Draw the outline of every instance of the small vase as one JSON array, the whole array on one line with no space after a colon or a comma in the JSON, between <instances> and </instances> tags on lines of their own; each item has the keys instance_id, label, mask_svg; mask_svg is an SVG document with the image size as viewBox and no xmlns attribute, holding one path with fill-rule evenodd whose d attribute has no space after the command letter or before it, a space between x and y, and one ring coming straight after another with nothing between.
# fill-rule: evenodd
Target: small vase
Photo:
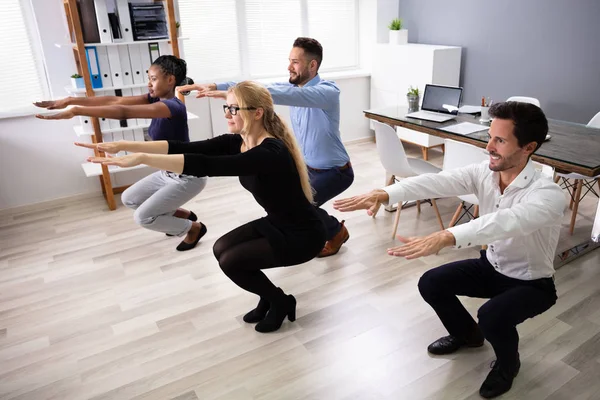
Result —
<instances>
[{"instance_id":1,"label":"small vase","mask_svg":"<svg viewBox=\"0 0 600 400\"><path fill-rule=\"evenodd\" d=\"M75 89L81 88L85 88L84 78L82 77L78 78L71 78L72 87Z\"/></svg>"},{"instance_id":2,"label":"small vase","mask_svg":"<svg viewBox=\"0 0 600 400\"><path fill-rule=\"evenodd\" d=\"M407 44L408 32L405 28L400 30L390 30L389 33L389 43L393 45L402 45Z\"/></svg>"},{"instance_id":3,"label":"small vase","mask_svg":"<svg viewBox=\"0 0 600 400\"><path fill-rule=\"evenodd\" d=\"M419 96L409 95L407 95L408 108L408 112L414 112L419 111L419 100L420 100Z\"/></svg>"}]
</instances>

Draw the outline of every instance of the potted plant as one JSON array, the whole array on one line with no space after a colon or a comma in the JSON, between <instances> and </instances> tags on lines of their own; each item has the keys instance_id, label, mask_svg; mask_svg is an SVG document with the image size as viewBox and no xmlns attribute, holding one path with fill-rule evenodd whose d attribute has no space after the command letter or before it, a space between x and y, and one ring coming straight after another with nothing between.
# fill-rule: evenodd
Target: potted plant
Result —
<instances>
[{"instance_id":1,"label":"potted plant","mask_svg":"<svg viewBox=\"0 0 600 400\"><path fill-rule=\"evenodd\" d=\"M418 87L412 88L414 87L410 86L407 93L407 99L409 110L409 112L414 112L419 110L420 91L419 91Z\"/></svg>"},{"instance_id":2,"label":"potted plant","mask_svg":"<svg viewBox=\"0 0 600 400\"><path fill-rule=\"evenodd\" d=\"M408 31L406 29L402 29L403 24L402 19L396 18L390 22L388 26L389 30L389 43L399 45L403 44L407 44L408 35Z\"/></svg>"},{"instance_id":3,"label":"potted plant","mask_svg":"<svg viewBox=\"0 0 600 400\"><path fill-rule=\"evenodd\" d=\"M77 73L76 73L72 75L71 74L71 79L72 87L76 89L79 88L84 88L85 86L84 80L82 76Z\"/></svg>"},{"instance_id":4,"label":"potted plant","mask_svg":"<svg viewBox=\"0 0 600 400\"><path fill-rule=\"evenodd\" d=\"M175 26L176 24L177 33L177 37L180 37L181 36L180 31L181 33L180 28L180 23L181 22L177 21L176 22Z\"/></svg>"}]
</instances>

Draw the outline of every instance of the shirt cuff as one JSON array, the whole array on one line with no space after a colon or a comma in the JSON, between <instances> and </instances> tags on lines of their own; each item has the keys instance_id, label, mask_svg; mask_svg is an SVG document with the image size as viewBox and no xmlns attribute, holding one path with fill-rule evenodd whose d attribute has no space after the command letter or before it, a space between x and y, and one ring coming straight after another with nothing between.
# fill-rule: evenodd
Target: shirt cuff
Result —
<instances>
[{"instance_id":1,"label":"shirt cuff","mask_svg":"<svg viewBox=\"0 0 600 400\"><path fill-rule=\"evenodd\" d=\"M230 86L226 83L217 83L216 86L216 90L223 91L223 90L227 90L229 87Z\"/></svg>"},{"instance_id":2,"label":"shirt cuff","mask_svg":"<svg viewBox=\"0 0 600 400\"><path fill-rule=\"evenodd\" d=\"M403 200L404 196L404 191L400 185L398 184L393 184L382 189L388 194L389 198L387 202L382 202L382 204L386 206L397 203Z\"/></svg>"},{"instance_id":3,"label":"shirt cuff","mask_svg":"<svg viewBox=\"0 0 600 400\"><path fill-rule=\"evenodd\" d=\"M455 248L458 249L465 248L477 245L476 240L476 235L469 223L465 223L460 225L451 227L446 229L455 237Z\"/></svg>"}]
</instances>

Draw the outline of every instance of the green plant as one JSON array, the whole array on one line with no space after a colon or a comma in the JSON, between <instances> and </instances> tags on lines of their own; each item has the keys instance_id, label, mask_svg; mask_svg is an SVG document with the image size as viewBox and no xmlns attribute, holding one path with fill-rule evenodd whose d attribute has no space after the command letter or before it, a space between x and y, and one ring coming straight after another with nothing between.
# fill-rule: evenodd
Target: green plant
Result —
<instances>
[{"instance_id":1,"label":"green plant","mask_svg":"<svg viewBox=\"0 0 600 400\"><path fill-rule=\"evenodd\" d=\"M402 28L402 19L396 18L392 20L388 26L389 29L392 30L401 30Z\"/></svg>"},{"instance_id":2,"label":"green plant","mask_svg":"<svg viewBox=\"0 0 600 400\"><path fill-rule=\"evenodd\" d=\"M176 25L175 23L177 29L180 28L180 22L178 21L176 21Z\"/></svg>"},{"instance_id":3,"label":"green plant","mask_svg":"<svg viewBox=\"0 0 600 400\"><path fill-rule=\"evenodd\" d=\"M77 73L76 73L72 75L71 74L71 78L82 78L82 76Z\"/></svg>"},{"instance_id":4,"label":"green plant","mask_svg":"<svg viewBox=\"0 0 600 400\"><path fill-rule=\"evenodd\" d=\"M418 87L412 88L414 87L410 86L408 91L407 96L412 96L419 97L420 93Z\"/></svg>"}]
</instances>

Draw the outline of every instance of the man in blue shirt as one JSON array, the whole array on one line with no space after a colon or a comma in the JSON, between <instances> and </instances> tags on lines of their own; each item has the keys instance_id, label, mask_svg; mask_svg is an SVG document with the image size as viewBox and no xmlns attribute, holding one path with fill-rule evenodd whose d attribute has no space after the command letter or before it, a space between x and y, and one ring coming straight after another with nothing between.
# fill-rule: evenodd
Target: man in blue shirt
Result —
<instances>
[{"instance_id":1,"label":"man in blue shirt","mask_svg":"<svg viewBox=\"0 0 600 400\"><path fill-rule=\"evenodd\" d=\"M316 192L314 198L321 218L327 230L327 242L318 257L325 257L336 254L349 237L344 221L340 222L319 206L346 190L353 183L354 175L348 154L342 142L339 128L340 118L340 91L334 82L322 80L318 74L323 52L320 42L310 38L300 37L295 40L289 58L289 83L278 83L267 85L275 104L290 106L290 115L293 130L301 148L308 168L311 185ZM219 97L223 95L213 92L227 89L236 82L225 82L227 83L182 86L179 91L199 90L197 97Z\"/></svg>"}]
</instances>

